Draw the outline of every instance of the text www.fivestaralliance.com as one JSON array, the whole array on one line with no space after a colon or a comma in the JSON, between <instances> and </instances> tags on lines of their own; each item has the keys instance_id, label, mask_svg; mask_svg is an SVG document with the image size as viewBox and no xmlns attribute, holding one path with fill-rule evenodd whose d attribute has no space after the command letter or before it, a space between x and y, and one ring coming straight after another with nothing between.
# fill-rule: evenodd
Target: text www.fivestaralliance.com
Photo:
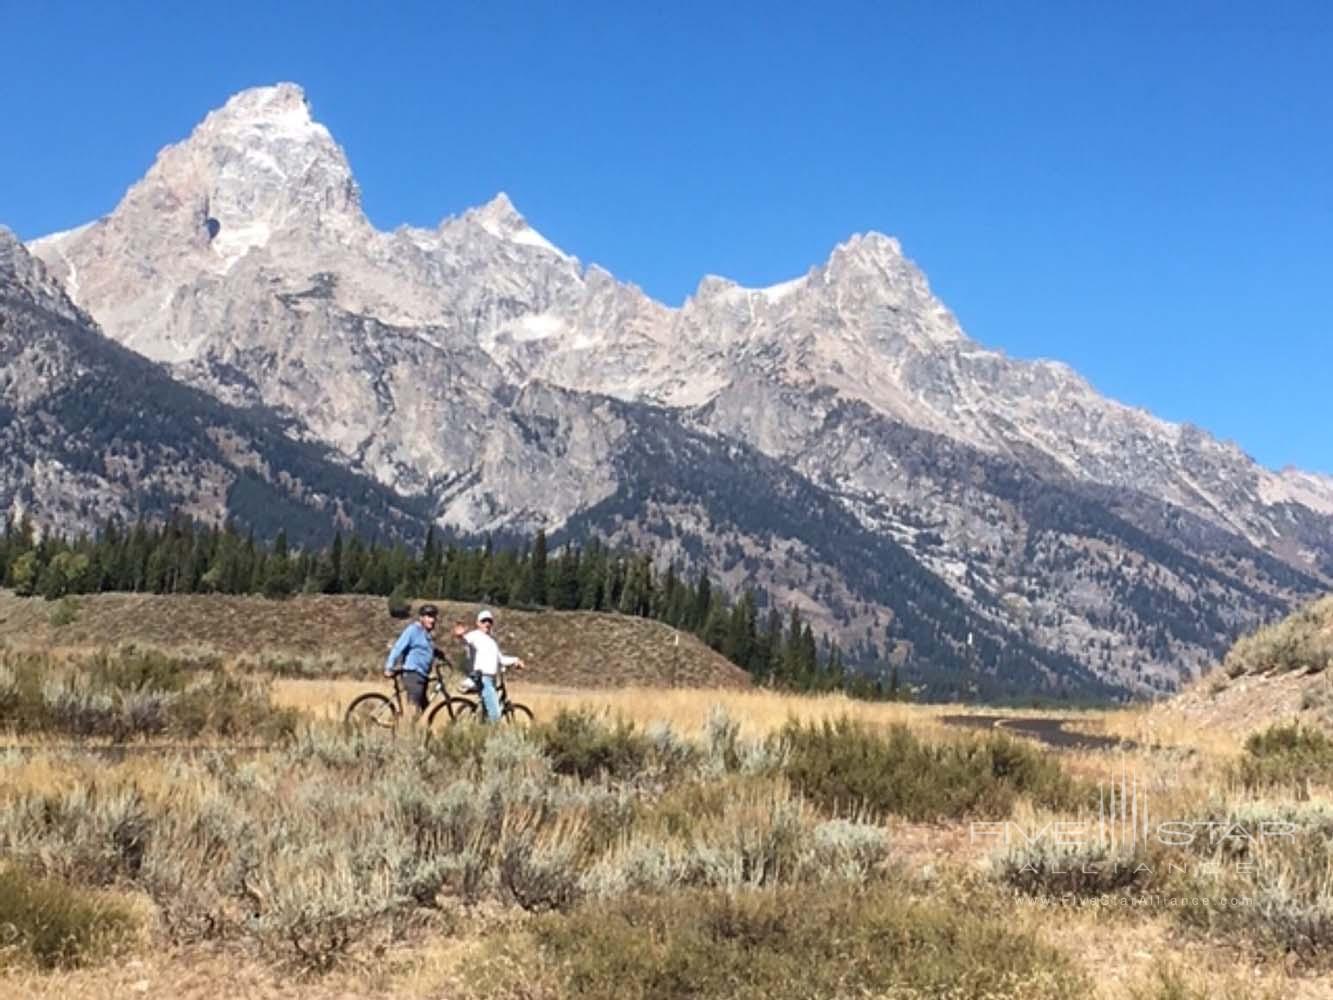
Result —
<instances>
[{"instance_id":1,"label":"text www.fivestaralliance.com","mask_svg":"<svg viewBox=\"0 0 1333 1000\"><path fill-rule=\"evenodd\" d=\"M1257 903L1253 898L1240 896L1175 896L1147 894L1130 896L1116 895L1089 898L1071 897L1021 897L1015 900L1016 905L1040 908L1143 908L1148 909L1205 907L1239 909L1251 907Z\"/></svg>"}]
</instances>

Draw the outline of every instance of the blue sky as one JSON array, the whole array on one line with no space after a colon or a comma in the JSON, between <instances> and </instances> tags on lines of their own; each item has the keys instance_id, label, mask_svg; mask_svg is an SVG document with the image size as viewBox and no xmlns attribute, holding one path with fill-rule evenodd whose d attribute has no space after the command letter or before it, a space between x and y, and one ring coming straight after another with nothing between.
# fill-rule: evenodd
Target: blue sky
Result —
<instances>
[{"instance_id":1,"label":"blue sky","mask_svg":"<svg viewBox=\"0 0 1333 1000\"><path fill-rule=\"evenodd\" d=\"M1236 441L1261 462L1333 473L1333 435L1328 403L1333 357L1333 4L1309 2L935 3L617 3L359 4L101 5L0 1L6 56L0 91L0 220L27 239L104 215L165 144L181 139L206 112L243 87L293 79L347 151L376 225L430 224L506 190L535 227L563 248L676 305L710 272L759 286L802 274L851 233L874 229L897 236L974 339L1017 356L1063 359L1108 395Z\"/></svg>"}]
</instances>

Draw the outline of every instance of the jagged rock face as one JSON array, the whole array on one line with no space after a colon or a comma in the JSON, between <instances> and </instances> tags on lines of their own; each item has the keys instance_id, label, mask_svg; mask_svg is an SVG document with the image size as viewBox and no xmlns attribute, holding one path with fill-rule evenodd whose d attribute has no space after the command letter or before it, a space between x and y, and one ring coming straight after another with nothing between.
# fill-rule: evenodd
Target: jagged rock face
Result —
<instances>
[{"instance_id":1,"label":"jagged rock face","mask_svg":"<svg viewBox=\"0 0 1333 1000\"><path fill-rule=\"evenodd\" d=\"M638 439L660 411L713 448L751 447L816 487L868 531L904 544L922 569L989 621L1127 684L1160 685L1207 660L1237 630L1333 580L1333 479L1260 468L1233 445L1105 399L1063 364L1015 361L970 341L895 240L876 234L853 237L799 279L753 290L712 276L677 310L554 248L502 196L434 228L378 232L365 218L346 158L293 84L244 92L207 117L186 141L168 148L108 218L32 244L72 297L119 340L223 400L270 406L394 490L428 498L441 522L469 531L570 524L631 535L656 518L634 480L645 476ZM679 553L739 581L767 583L794 599L803 586L790 566L753 570L763 544L679 496L670 509L693 510L695 545ZM831 550L823 554L821 593L806 609L827 625L875 632L890 614L892 594L857 590ZM1152 599L1169 606L1169 618L1198 622L1207 603L1226 604L1203 627L1161 631L1150 620ZM593 525L585 515L618 504L617 525Z\"/></svg>"},{"instance_id":2,"label":"jagged rock face","mask_svg":"<svg viewBox=\"0 0 1333 1000\"><path fill-rule=\"evenodd\" d=\"M268 533L284 526L295 539L327 537L335 526L409 538L421 534L423 510L327 458L324 448L290 441L283 425L268 414L241 413L173 380L162 368L103 336L89 317L74 307L41 263L30 257L12 234L0 226L0 517L35 513L43 523L62 531L87 530L110 518L162 517L177 509L216 525L231 516Z\"/></svg>"}]
</instances>

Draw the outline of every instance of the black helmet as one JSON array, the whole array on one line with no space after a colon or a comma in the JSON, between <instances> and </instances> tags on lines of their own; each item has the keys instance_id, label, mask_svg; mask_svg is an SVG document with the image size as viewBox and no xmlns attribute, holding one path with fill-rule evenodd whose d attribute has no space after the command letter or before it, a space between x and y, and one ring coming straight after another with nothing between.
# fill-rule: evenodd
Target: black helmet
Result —
<instances>
[{"instance_id":1,"label":"black helmet","mask_svg":"<svg viewBox=\"0 0 1333 1000\"><path fill-rule=\"evenodd\" d=\"M431 616L432 617L438 617L438 610L436 606L432 604L425 604L419 609L418 614L419 617Z\"/></svg>"}]
</instances>

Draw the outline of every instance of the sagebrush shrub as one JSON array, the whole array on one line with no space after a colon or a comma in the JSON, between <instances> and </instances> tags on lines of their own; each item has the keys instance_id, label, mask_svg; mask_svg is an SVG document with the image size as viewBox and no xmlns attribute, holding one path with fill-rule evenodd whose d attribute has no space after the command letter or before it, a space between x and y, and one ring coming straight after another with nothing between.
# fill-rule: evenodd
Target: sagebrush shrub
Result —
<instances>
[{"instance_id":1,"label":"sagebrush shrub","mask_svg":"<svg viewBox=\"0 0 1333 1000\"><path fill-rule=\"evenodd\" d=\"M120 741L135 737L169 735L188 737L207 735L250 738L260 742L292 737L300 715L294 710L273 708L265 682L223 674L216 658L180 658L130 646L113 651L105 650L67 662L45 654L0 652L0 724L22 733L43 732Z\"/></svg>"},{"instance_id":2,"label":"sagebrush shrub","mask_svg":"<svg viewBox=\"0 0 1333 1000\"><path fill-rule=\"evenodd\" d=\"M1327 966L1333 953L1333 835L1333 815L1325 803L1255 803L1222 813L1203 816L1201 822L1217 824L1216 834L1194 842L1192 852L1209 863L1173 872L1170 889L1176 896L1189 897L1199 904L1180 909L1176 915L1181 922L1211 935L1227 935L1248 941L1262 949L1280 951L1310 965Z\"/></svg>"},{"instance_id":3,"label":"sagebrush shrub","mask_svg":"<svg viewBox=\"0 0 1333 1000\"><path fill-rule=\"evenodd\" d=\"M1143 847L1116 847L1100 842L1061 844L1041 837L1031 842L1011 844L1009 848L992 856L990 866L993 877L1012 888L1034 896L1095 897L1110 894L1129 894L1145 891L1154 885L1160 872L1160 865Z\"/></svg>"},{"instance_id":4,"label":"sagebrush shrub","mask_svg":"<svg viewBox=\"0 0 1333 1000\"><path fill-rule=\"evenodd\" d=\"M1303 607L1282 621L1260 629L1236 642L1225 658L1223 666L1227 674L1234 677L1247 673L1255 673L1304 671L1315 673L1333 668L1333 596L1325 596Z\"/></svg>"},{"instance_id":5,"label":"sagebrush shrub","mask_svg":"<svg viewBox=\"0 0 1333 1000\"><path fill-rule=\"evenodd\" d=\"M1236 776L1248 788L1260 788L1285 785L1333 784L1333 740L1319 729L1297 723L1275 725L1251 735L1245 742L1245 753L1237 765Z\"/></svg>"},{"instance_id":6,"label":"sagebrush shrub","mask_svg":"<svg viewBox=\"0 0 1333 1000\"><path fill-rule=\"evenodd\" d=\"M1027 795L1036 805L1065 809L1080 803L1088 794L1066 775L1054 759L1022 742L1001 734L934 744L925 743L903 725L876 730L845 718L810 725L791 721L773 738L783 757L785 775L800 792L830 814L845 815L864 810L917 820L1007 816L1018 795Z\"/></svg>"},{"instance_id":7,"label":"sagebrush shrub","mask_svg":"<svg viewBox=\"0 0 1333 1000\"><path fill-rule=\"evenodd\" d=\"M59 880L40 877L29 871L6 865L0 865L0 966L4 965L6 953L28 960L42 968L79 965L97 957L129 936L135 927L135 920L127 908L103 897L95 896Z\"/></svg>"},{"instance_id":8,"label":"sagebrush shrub","mask_svg":"<svg viewBox=\"0 0 1333 1000\"><path fill-rule=\"evenodd\" d=\"M589 711L562 711L550 722L537 726L535 734L556 773L586 780L602 777L631 781L644 773L652 750L652 743L631 721L619 720L610 724L604 723Z\"/></svg>"},{"instance_id":9,"label":"sagebrush shrub","mask_svg":"<svg viewBox=\"0 0 1333 1000\"><path fill-rule=\"evenodd\" d=\"M895 890L837 886L813 894L793 887L761 892L682 891L663 895L635 895L586 903L569 913L543 915L534 926L541 957L535 968L545 971L553 993L595 1000L689 1000L700 997L724 997L742 1000L806 1000L811 997L890 996L1022 997L1032 1000L1063 1000L1084 995L1089 984L1066 959L1025 932L1007 926L1002 918L957 907L910 901ZM501 950L494 956L494 974L532 977L533 961Z\"/></svg>"},{"instance_id":10,"label":"sagebrush shrub","mask_svg":"<svg viewBox=\"0 0 1333 1000\"><path fill-rule=\"evenodd\" d=\"M533 837L520 837L505 845L500 855L498 871L500 883L523 909L532 912L570 909L582 895L578 854L576 846L566 843L537 843Z\"/></svg>"}]
</instances>

